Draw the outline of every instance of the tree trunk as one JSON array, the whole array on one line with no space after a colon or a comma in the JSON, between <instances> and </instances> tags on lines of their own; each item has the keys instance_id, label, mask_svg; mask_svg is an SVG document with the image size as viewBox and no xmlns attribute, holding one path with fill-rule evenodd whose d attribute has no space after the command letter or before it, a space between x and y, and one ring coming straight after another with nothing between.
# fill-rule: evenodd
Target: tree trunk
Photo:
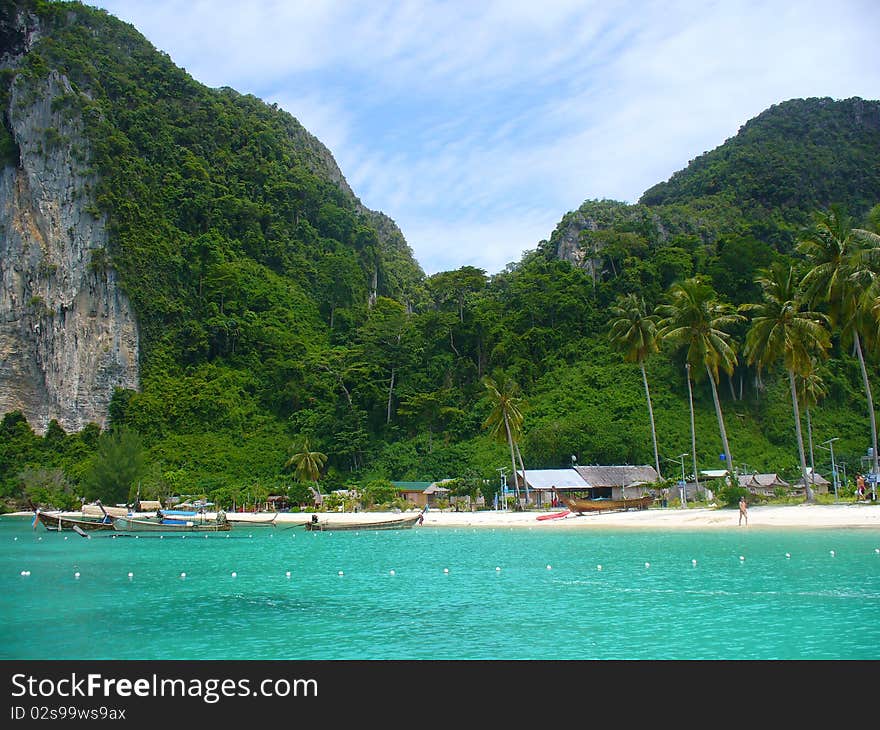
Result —
<instances>
[{"instance_id":1,"label":"tree trunk","mask_svg":"<svg viewBox=\"0 0 880 730\"><path fill-rule=\"evenodd\" d=\"M858 332L854 332L854 343L860 366L863 382L865 388L871 431L871 437L873 464L873 472L876 476L880 470L878 467L878 457L876 419L875 417L872 394L859 337ZM872 481L872 491L876 495L876 482Z\"/></svg>"},{"instance_id":2,"label":"tree trunk","mask_svg":"<svg viewBox=\"0 0 880 730\"><path fill-rule=\"evenodd\" d=\"M731 486L735 486L737 482L729 446L720 403L715 382L711 372L707 364L706 369L709 379L717 418L728 471L729 482Z\"/></svg>"},{"instance_id":3,"label":"tree trunk","mask_svg":"<svg viewBox=\"0 0 880 730\"><path fill-rule=\"evenodd\" d=\"M516 453L520 464L520 468L523 474L524 487L525 491L525 497L527 504L529 500L529 495L528 482L526 478L524 465L520 450L518 444L514 442Z\"/></svg>"},{"instance_id":4,"label":"tree trunk","mask_svg":"<svg viewBox=\"0 0 880 730\"><path fill-rule=\"evenodd\" d=\"M700 487L699 482L696 450L695 427L692 386L690 375L690 363L686 363L686 369L690 411L690 422L692 446L692 452L695 484L698 490ZM686 494L686 484L684 487L685 493L685 498L683 506L687 507Z\"/></svg>"},{"instance_id":5,"label":"tree trunk","mask_svg":"<svg viewBox=\"0 0 880 730\"><path fill-rule=\"evenodd\" d=\"M648 407L651 428L652 438L655 460L655 466L657 471L658 477L662 479L660 468L658 447L652 403L650 395L649 387L644 364L640 364Z\"/></svg>"},{"instance_id":6,"label":"tree trunk","mask_svg":"<svg viewBox=\"0 0 880 730\"><path fill-rule=\"evenodd\" d=\"M392 398L394 386L396 370L395 368L392 368L391 373L390 383L387 404L387 414L386 423L390 425L391 416Z\"/></svg>"},{"instance_id":7,"label":"tree trunk","mask_svg":"<svg viewBox=\"0 0 880 730\"><path fill-rule=\"evenodd\" d=\"M512 466L512 476L514 485L515 497L519 505L519 489L516 471L516 466L514 450L514 444L506 412L504 414L504 423L509 446Z\"/></svg>"},{"instance_id":8,"label":"tree trunk","mask_svg":"<svg viewBox=\"0 0 880 730\"><path fill-rule=\"evenodd\" d=\"M790 386L795 422L798 451L801 468L802 477L804 481L806 500L808 502L813 502L815 498L808 478L802 434L795 376L794 372L790 370L789 375Z\"/></svg>"},{"instance_id":9,"label":"tree trunk","mask_svg":"<svg viewBox=\"0 0 880 730\"><path fill-rule=\"evenodd\" d=\"M815 470L814 449L812 435L810 408L806 408L806 415L808 431L808 438L810 453L810 460L811 470L810 481L811 485L815 485Z\"/></svg>"}]
</instances>

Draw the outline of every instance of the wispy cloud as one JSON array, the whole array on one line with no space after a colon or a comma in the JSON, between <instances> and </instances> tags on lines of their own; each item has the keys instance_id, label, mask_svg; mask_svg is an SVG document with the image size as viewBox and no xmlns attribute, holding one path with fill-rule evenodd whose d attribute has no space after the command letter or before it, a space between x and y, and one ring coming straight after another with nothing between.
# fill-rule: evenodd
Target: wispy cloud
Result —
<instances>
[{"instance_id":1,"label":"wispy cloud","mask_svg":"<svg viewBox=\"0 0 880 730\"><path fill-rule=\"evenodd\" d=\"M471 264L495 273L549 236L561 217L589 197L636 201L643 191L735 134L742 124L773 104L793 98L816 96L880 98L880 65L872 58L880 7L874 0L795 0L691 2L548 0L543 2L384 0L368 3L324 0L238 2L105 0L99 5L138 28L150 41L204 84L231 87L280 104L329 147L356 194L369 206L395 218L427 274Z\"/></svg>"}]
</instances>

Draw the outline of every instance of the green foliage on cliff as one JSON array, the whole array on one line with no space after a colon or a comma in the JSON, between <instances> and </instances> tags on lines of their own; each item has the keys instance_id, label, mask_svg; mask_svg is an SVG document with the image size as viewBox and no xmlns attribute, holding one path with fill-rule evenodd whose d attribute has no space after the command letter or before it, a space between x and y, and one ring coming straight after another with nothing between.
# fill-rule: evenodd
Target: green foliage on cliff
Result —
<instances>
[{"instance_id":1,"label":"green foliage on cliff","mask_svg":"<svg viewBox=\"0 0 880 730\"><path fill-rule=\"evenodd\" d=\"M776 259L801 267L793 244L813 213L840 202L868 227L870 208L880 200L878 102L811 100L782 103L746 125L739 135L645 193L639 205L592 200L563 216L555 231L507 271L491 276L470 266L425 277L392 220L360 205L326 150L292 116L256 98L200 85L124 23L79 3L33 3L43 33L16 74L3 75L3 86L32 84L54 70L69 78L75 91L63 103L87 122L97 215L106 217L112 245L92 263L97 269L114 268L138 316L142 350L140 391L116 391L110 409L111 427L139 433L146 450L141 495L206 494L228 504L292 488L295 476L285 467L293 444L304 438L329 457L319 483L323 491L385 480L486 479L499 483L498 467L510 467L509 451L482 428L491 409L482 378L516 381L524 395L521 449L527 468L568 466L573 453L581 463L652 463L652 444L639 368L612 350L608 343L609 311L620 294L638 293L652 311L674 282L704 276L721 300L735 305L760 299L755 276ZM736 464L795 477L796 454L789 393L781 372L761 374L741 362L718 385ZM104 437L94 426L78 434L35 435L19 414L7 414L0 425L0 497L21 495L27 484L44 482L61 495L86 494ZM836 453L856 468L868 442L859 369L850 352L837 347L822 371L830 394L810 412L817 442L840 435ZM681 356L665 349L647 362L661 458L691 451L687 382ZM697 451L703 468L717 468L722 447L708 384L697 379L694 386ZM59 469L66 481L60 493L57 479L35 469ZM869 365L877 381L877 351L869 350ZM817 468L827 474L826 457L816 451ZM677 466L663 461L663 472L675 478ZM732 335L742 343L745 324Z\"/></svg>"}]
</instances>

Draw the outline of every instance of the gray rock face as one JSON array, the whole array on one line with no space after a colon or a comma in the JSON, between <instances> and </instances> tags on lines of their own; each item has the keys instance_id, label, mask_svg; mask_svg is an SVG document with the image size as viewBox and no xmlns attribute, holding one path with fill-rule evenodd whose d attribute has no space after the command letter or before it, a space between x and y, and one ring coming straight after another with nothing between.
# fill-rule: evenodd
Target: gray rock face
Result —
<instances>
[{"instance_id":1,"label":"gray rock face","mask_svg":"<svg viewBox=\"0 0 880 730\"><path fill-rule=\"evenodd\" d=\"M80 114L71 113L64 97L73 93L67 78L53 71L47 79L34 81L20 76L14 84L7 113L20 154L19 167L7 166L0 170L0 415L20 409L36 432L42 433L53 418L67 431L77 431L90 422L106 426L109 402L115 387L138 388L138 328L131 306L118 285L115 272L106 265L105 255L108 239L103 220L95 216L89 191L94 182L87 170L89 154Z\"/></svg>"}]
</instances>

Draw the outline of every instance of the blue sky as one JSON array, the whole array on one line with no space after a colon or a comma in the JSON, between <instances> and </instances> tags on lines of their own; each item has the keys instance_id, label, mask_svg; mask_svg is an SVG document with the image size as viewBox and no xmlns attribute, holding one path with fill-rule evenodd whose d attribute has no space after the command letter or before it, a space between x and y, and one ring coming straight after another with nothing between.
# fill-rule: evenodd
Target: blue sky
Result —
<instances>
[{"instance_id":1,"label":"blue sky","mask_svg":"<svg viewBox=\"0 0 880 730\"><path fill-rule=\"evenodd\" d=\"M99 0L91 3L130 23L197 80L211 87L227 86L282 106L328 147L361 202L394 218L427 275L470 265L494 274L548 237L564 214L591 198L635 202L645 190L736 134L741 125L770 106L794 98L816 97L880 99L880 63L876 60L880 5L876 0L578 1L384 0Z\"/></svg>"}]
</instances>

